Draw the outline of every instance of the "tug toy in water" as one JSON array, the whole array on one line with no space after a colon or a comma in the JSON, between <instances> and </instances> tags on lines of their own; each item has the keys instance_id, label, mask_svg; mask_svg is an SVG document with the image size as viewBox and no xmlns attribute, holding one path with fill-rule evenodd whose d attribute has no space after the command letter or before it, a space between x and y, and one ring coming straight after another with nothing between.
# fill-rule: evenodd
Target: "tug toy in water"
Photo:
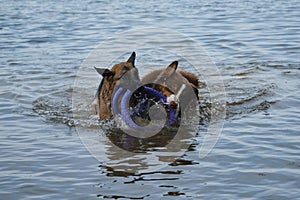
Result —
<instances>
[{"instance_id":1,"label":"tug toy in water","mask_svg":"<svg viewBox=\"0 0 300 200\"><path fill-rule=\"evenodd\" d=\"M167 114L167 120L164 126L173 126L177 124L179 117L178 113L180 109L176 108L177 104L175 108L170 104L173 103L174 105L175 100L178 101L179 96L182 91L185 88L183 87L180 89L178 95L172 95L168 97L165 96L160 92L150 87L142 86L139 90L139 95L135 99L138 103L135 105L132 114L130 111L129 104L131 96L135 93L128 89L125 89L121 87L117 89L113 97L112 104L113 112L115 116L119 115L126 124L128 126L135 129L139 130L144 130L149 127L147 127L140 125L133 120L134 117L140 117L145 118L145 113L148 117L151 104L155 103L162 106ZM120 106L118 105L120 101Z\"/></svg>"}]
</instances>

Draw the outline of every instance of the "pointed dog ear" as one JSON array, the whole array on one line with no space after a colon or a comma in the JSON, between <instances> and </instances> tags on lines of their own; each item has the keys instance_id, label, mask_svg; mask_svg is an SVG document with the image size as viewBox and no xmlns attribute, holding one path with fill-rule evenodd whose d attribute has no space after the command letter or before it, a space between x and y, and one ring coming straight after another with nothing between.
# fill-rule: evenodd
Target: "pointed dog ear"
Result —
<instances>
[{"instance_id":1,"label":"pointed dog ear","mask_svg":"<svg viewBox=\"0 0 300 200\"><path fill-rule=\"evenodd\" d=\"M127 61L127 62L132 63L133 67L134 65L135 60L136 56L136 53L133 51L131 55Z\"/></svg>"},{"instance_id":2,"label":"pointed dog ear","mask_svg":"<svg viewBox=\"0 0 300 200\"><path fill-rule=\"evenodd\" d=\"M166 68L165 73L169 76L175 72L178 66L178 61L174 61Z\"/></svg>"},{"instance_id":3,"label":"pointed dog ear","mask_svg":"<svg viewBox=\"0 0 300 200\"><path fill-rule=\"evenodd\" d=\"M178 65L178 61L173 61L167 68L167 69L171 68L175 70L177 69Z\"/></svg>"},{"instance_id":4,"label":"pointed dog ear","mask_svg":"<svg viewBox=\"0 0 300 200\"><path fill-rule=\"evenodd\" d=\"M115 74L113 72L108 69L104 68L98 68L94 67L97 72L104 77L107 76L112 76Z\"/></svg>"}]
</instances>

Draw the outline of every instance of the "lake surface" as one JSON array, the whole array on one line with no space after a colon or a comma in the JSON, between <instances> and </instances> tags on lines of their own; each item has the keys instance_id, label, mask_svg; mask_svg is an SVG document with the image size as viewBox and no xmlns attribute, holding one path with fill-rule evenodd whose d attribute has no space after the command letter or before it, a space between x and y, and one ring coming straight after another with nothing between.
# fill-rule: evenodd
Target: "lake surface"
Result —
<instances>
[{"instance_id":1,"label":"lake surface","mask_svg":"<svg viewBox=\"0 0 300 200\"><path fill-rule=\"evenodd\" d=\"M0 191L1 199L186 199L300 199L299 189L300 181L300 81L300 50L299 1L251 1L240 2L232 1L135 2L129 1L29 1L0 1L0 64L1 68L0 115ZM75 121L72 116L72 94L75 81L83 63L98 44L117 34L137 28L154 27L176 31L200 43L219 70L226 90L226 116L221 135L211 152L203 158L199 159L199 149L203 135L197 134L188 150L177 160L169 163L162 169L138 173L125 173L104 165L88 151L79 136L78 127L95 129L94 125L100 125L95 116L87 121ZM139 68L144 63L168 65L175 57L149 49L130 49L118 57L127 57L133 50L137 51L137 67L142 75L153 68ZM95 73L91 78L90 88L96 90L100 77ZM146 36L135 33L136 43ZM119 45L114 45L111 50L117 49ZM88 93L91 98L95 93Z\"/></svg>"}]
</instances>

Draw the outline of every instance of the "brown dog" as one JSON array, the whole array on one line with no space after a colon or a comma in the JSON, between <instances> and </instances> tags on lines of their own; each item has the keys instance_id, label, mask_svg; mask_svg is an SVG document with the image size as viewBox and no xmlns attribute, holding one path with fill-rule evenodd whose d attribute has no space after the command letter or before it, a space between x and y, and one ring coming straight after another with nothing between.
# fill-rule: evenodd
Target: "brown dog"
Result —
<instances>
[{"instance_id":1,"label":"brown dog","mask_svg":"<svg viewBox=\"0 0 300 200\"><path fill-rule=\"evenodd\" d=\"M159 91L167 97L167 102L169 103L170 107L174 109L178 113L178 117L182 120L186 120L188 121L192 120L195 115L197 115L198 104L199 96L199 81L198 77L194 74L186 71L181 70L177 70L178 65L178 61L173 61L167 68L153 71L142 78L142 83L147 86Z\"/></svg>"},{"instance_id":2,"label":"brown dog","mask_svg":"<svg viewBox=\"0 0 300 200\"><path fill-rule=\"evenodd\" d=\"M138 71L134 64L136 55L134 51L126 62L122 62L113 66L110 70L105 68L95 68L96 70L103 78L98 88L95 99L93 104L98 105L98 112L100 120L110 119L113 117L111 103L114 92L117 86L121 84L127 86L133 84L139 84L140 82ZM126 73L126 79L124 76Z\"/></svg>"},{"instance_id":3,"label":"brown dog","mask_svg":"<svg viewBox=\"0 0 300 200\"><path fill-rule=\"evenodd\" d=\"M177 94L178 92L182 92L180 88L184 85L190 87L193 91L197 99L198 99L199 91L198 92L199 86L199 81L198 77L194 74L193 73L182 70L177 71L178 63L178 61L174 61L165 69L156 70L148 74L144 77L142 79L142 83L157 90L161 92L166 96L168 97L173 94ZM186 94L184 94L188 96L190 95Z\"/></svg>"}]
</instances>

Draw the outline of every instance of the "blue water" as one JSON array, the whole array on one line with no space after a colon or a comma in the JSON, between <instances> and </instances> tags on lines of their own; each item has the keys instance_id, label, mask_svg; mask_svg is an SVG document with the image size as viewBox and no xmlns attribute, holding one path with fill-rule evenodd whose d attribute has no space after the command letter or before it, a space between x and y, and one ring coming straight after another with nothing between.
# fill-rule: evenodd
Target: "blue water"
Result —
<instances>
[{"instance_id":1,"label":"blue water","mask_svg":"<svg viewBox=\"0 0 300 200\"><path fill-rule=\"evenodd\" d=\"M173 2L159 1L136 2L126 1L0 1L0 84L0 128L0 191L1 199L96 199L101 198L124 199L300 199L299 189L300 181L300 137L299 133L300 115L299 104L300 50L299 1L254 1L177 1ZM226 88L227 114L222 133L215 147L203 160L199 158L198 145L196 141L179 160L158 171L141 174L133 174L119 173L103 165L88 152L82 143L74 126L71 103L72 87L81 64L97 44L118 33L141 27L157 27L175 30L202 44L210 57L220 71ZM150 56L139 58L139 63L156 61ZM167 56L162 55L157 59L163 62L170 62ZM142 51L137 51L138 55L143 55ZM201 140L200 134L196 140Z\"/></svg>"}]
</instances>

